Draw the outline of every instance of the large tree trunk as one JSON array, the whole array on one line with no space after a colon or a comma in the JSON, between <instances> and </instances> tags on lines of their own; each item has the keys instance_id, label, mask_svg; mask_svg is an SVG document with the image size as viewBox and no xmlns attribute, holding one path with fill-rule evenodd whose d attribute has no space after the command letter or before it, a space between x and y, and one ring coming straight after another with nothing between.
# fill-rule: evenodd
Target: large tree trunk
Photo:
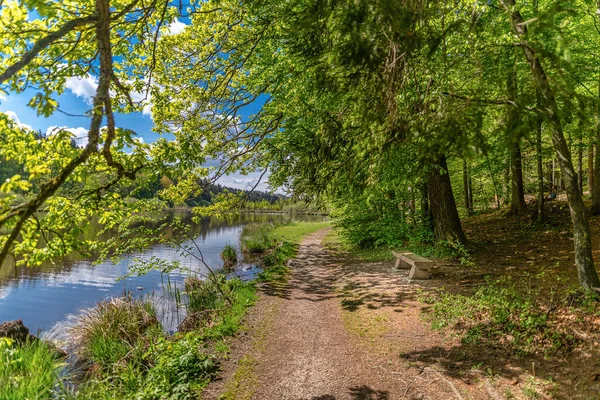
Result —
<instances>
[{"instance_id":1,"label":"large tree trunk","mask_svg":"<svg viewBox=\"0 0 600 400\"><path fill-rule=\"evenodd\" d=\"M513 144L513 148L511 154L511 204L509 213L515 215L521 214L527 210L527 208L524 196L524 188L522 170L522 160L520 144L517 142Z\"/></svg>"},{"instance_id":2,"label":"large tree trunk","mask_svg":"<svg viewBox=\"0 0 600 400\"><path fill-rule=\"evenodd\" d=\"M519 132L520 118L520 112L517 107L510 105L508 110L507 135L511 143L511 204L509 213L515 215L522 214L527 208L524 196L523 178L522 169L522 158L520 144L521 133ZM507 90L509 98L512 102L516 103L517 97L517 85L516 62L516 56L513 68L507 79Z\"/></svg>"},{"instance_id":3,"label":"large tree trunk","mask_svg":"<svg viewBox=\"0 0 600 400\"><path fill-rule=\"evenodd\" d=\"M592 252L591 231L577 177L567 143L564 135L555 97L544 70L534 50L527 39L527 26L520 13L515 6L515 0L499 0L509 15L512 28L522 43L521 47L529 64L534 82L541 95L541 101L550 132L553 144L564 180L571 213L574 237L575 263L577 267L578 275L581 285L588 289L600 286L600 281L593 261Z\"/></svg>"},{"instance_id":4,"label":"large tree trunk","mask_svg":"<svg viewBox=\"0 0 600 400\"><path fill-rule=\"evenodd\" d=\"M442 241L446 240L451 242L466 243L466 238L462 228L453 193L447 166L446 158L443 154L436 161L428 173L428 188L430 206L433 217L435 240Z\"/></svg>"}]
</instances>

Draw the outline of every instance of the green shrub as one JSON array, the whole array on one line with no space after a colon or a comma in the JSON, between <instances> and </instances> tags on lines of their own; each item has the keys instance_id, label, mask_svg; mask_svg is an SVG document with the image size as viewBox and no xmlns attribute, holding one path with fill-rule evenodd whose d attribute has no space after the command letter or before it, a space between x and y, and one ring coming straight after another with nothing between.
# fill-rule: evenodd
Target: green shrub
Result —
<instances>
[{"instance_id":1,"label":"green shrub","mask_svg":"<svg viewBox=\"0 0 600 400\"><path fill-rule=\"evenodd\" d=\"M59 381L59 374L63 365L51 347L42 341L37 340L21 345L8 338L0 338L0 399L7 400L38 399L51 398Z\"/></svg>"},{"instance_id":2,"label":"green shrub","mask_svg":"<svg viewBox=\"0 0 600 400\"><path fill-rule=\"evenodd\" d=\"M152 351L157 354L157 356L145 379L143 392L137 397L143 399L195 399L199 398L203 387L213 378L218 369L218 364L213 356L207 355L204 351L203 338L196 333L189 333L177 340L159 339Z\"/></svg>"},{"instance_id":3,"label":"green shrub","mask_svg":"<svg viewBox=\"0 0 600 400\"><path fill-rule=\"evenodd\" d=\"M232 245L231 244L227 244L223 249L220 255L220 256L223 261L223 268L227 270L228 270L235 266L237 262L237 252L236 248Z\"/></svg>"}]
</instances>

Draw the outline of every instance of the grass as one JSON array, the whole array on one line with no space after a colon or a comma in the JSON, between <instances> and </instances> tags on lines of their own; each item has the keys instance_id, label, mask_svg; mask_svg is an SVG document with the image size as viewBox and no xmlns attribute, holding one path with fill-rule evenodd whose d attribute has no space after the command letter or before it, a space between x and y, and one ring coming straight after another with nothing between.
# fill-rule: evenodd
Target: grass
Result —
<instances>
[{"instance_id":1,"label":"grass","mask_svg":"<svg viewBox=\"0 0 600 400\"><path fill-rule=\"evenodd\" d=\"M240 244L242 252L246 254L258 254L266 251L273 246L273 241L270 233L272 229L272 226L267 224L249 224L244 227L240 236Z\"/></svg>"},{"instance_id":2,"label":"grass","mask_svg":"<svg viewBox=\"0 0 600 400\"><path fill-rule=\"evenodd\" d=\"M325 221L323 222L299 222L283 225L276 227L272 230L271 235L277 242L291 243L297 245L305 236L330 226L330 222Z\"/></svg>"},{"instance_id":3,"label":"grass","mask_svg":"<svg viewBox=\"0 0 600 400\"><path fill-rule=\"evenodd\" d=\"M158 334L163 330L150 303L139 300L135 300L130 297L108 299L100 303L82 317L78 323L71 331L71 337L77 345L78 356L82 359L94 364L97 369L109 369L127 357L135 356L135 351L138 347L140 338Z\"/></svg>"},{"instance_id":4,"label":"grass","mask_svg":"<svg viewBox=\"0 0 600 400\"><path fill-rule=\"evenodd\" d=\"M344 253L355 259L368 262L390 261L395 259L390 250L390 249L384 247L368 248L361 248L345 241L336 230L331 230L323 241L323 245L335 251Z\"/></svg>"},{"instance_id":5,"label":"grass","mask_svg":"<svg viewBox=\"0 0 600 400\"><path fill-rule=\"evenodd\" d=\"M220 255L220 256L224 263L223 268L227 270L230 269L236 265L237 261L237 252L236 248L232 245L230 244L226 244L223 249Z\"/></svg>"},{"instance_id":6,"label":"grass","mask_svg":"<svg viewBox=\"0 0 600 400\"><path fill-rule=\"evenodd\" d=\"M0 398L4 400L12 400L33 399L52 398L55 391L57 382L63 363L45 342L37 340L21 346L9 338L0 338Z\"/></svg>"},{"instance_id":7,"label":"grass","mask_svg":"<svg viewBox=\"0 0 600 400\"><path fill-rule=\"evenodd\" d=\"M92 365L87 380L82 383L75 399L111 399L115 398L148 399L198 399L206 385L218 375L219 359L228 349L226 338L231 336L240 329L245 311L256 301L256 291L254 283L241 281L237 279L226 280L224 275L219 275L211 281L203 281L193 278L186 279L186 289L190 302L188 306L188 316L208 313L210 317L193 319L193 325L171 336L166 335L161 329L133 329L134 322L120 320L122 315L111 307L102 305L92 312L92 325L112 315L117 321L104 328L97 326L80 327L81 354L87 355ZM143 303L129 299L122 299L117 302L119 309L130 310L130 320L145 321L135 314L147 309Z\"/></svg>"},{"instance_id":8,"label":"grass","mask_svg":"<svg viewBox=\"0 0 600 400\"><path fill-rule=\"evenodd\" d=\"M454 294L443 291L437 295L430 294L421 296L421 300L433 305L427 317L435 329L453 328L458 332L464 344L477 344L502 345L511 350L517 355L537 352L554 353L560 350L570 350L576 342L574 336L550 321L550 313L534 300L540 294L524 291L507 277L494 281L488 280L471 295Z\"/></svg>"}]
</instances>

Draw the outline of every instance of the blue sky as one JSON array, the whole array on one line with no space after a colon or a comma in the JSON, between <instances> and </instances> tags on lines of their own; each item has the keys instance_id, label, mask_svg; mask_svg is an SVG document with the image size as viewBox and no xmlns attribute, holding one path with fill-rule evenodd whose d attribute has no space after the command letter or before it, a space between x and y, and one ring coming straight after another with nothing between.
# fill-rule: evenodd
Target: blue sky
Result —
<instances>
[{"instance_id":1,"label":"blue sky","mask_svg":"<svg viewBox=\"0 0 600 400\"><path fill-rule=\"evenodd\" d=\"M5 96L0 95L0 112L4 112L17 122L34 130L39 130L50 135L54 129L59 128L71 131L80 145L85 145L87 138L87 132L89 125L89 118L70 116L58 111L49 117L37 116L35 111L26 105L37 92L31 88L26 91L18 94L11 93ZM64 93L57 98L60 110L73 115L82 115L90 109L91 104L97 84L97 78L89 76L87 77L71 78L67 81ZM116 114L116 120L117 126L130 129L147 143L153 143L159 135L152 131L153 123L149 107L142 112L127 114ZM223 185L243 189L248 189L254 185L261 173L257 172L244 176L236 173L222 178L217 182ZM182 22L176 20L170 27L170 31L173 35L184 29L186 25ZM262 181L256 189L260 190L268 190L267 185Z\"/></svg>"}]
</instances>

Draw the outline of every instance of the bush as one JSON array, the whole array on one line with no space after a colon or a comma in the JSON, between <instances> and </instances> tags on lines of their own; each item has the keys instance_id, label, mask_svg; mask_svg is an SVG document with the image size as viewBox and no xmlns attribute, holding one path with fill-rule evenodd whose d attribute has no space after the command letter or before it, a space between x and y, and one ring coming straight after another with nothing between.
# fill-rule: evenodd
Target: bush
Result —
<instances>
[{"instance_id":1,"label":"bush","mask_svg":"<svg viewBox=\"0 0 600 400\"><path fill-rule=\"evenodd\" d=\"M231 244L227 244L223 249L220 255L221 259L222 259L224 264L223 267L224 269L229 270L235 266L237 262L237 252L236 248L232 245Z\"/></svg>"},{"instance_id":2,"label":"bush","mask_svg":"<svg viewBox=\"0 0 600 400\"><path fill-rule=\"evenodd\" d=\"M0 398L4 400L39 399L53 397L54 390L59 381L60 372L62 365L55 350L49 345L40 340L36 340L19 345L12 339L1 337L0 342Z\"/></svg>"},{"instance_id":3,"label":"bush","mask_svg":"<svg viewBox=\"0 0 600 400\"><path fill-rule=\"evenodd\" d=\"M144 399L195 399L199 398L203 387L213 378L218 369L218 364L213 356L208 355L203 352L203 340L198 334L190 333L177 340L159 339L152 351L158 354L152 367L148 372L144 385L143 393L137 397Z\"/></svg>"},{"instance_id":4,"label":"bush","mask_svg":"<svg viewBox=\"0 0 600 400\"><path fill-rule=\"evenodd\" d=\"M271 225L265 225L249 224L244 227L240 236L240 242L242 253L255 254L263 253L272 247L274 241L270 234L272 227Z\"/></svg>"}]
</instances>

